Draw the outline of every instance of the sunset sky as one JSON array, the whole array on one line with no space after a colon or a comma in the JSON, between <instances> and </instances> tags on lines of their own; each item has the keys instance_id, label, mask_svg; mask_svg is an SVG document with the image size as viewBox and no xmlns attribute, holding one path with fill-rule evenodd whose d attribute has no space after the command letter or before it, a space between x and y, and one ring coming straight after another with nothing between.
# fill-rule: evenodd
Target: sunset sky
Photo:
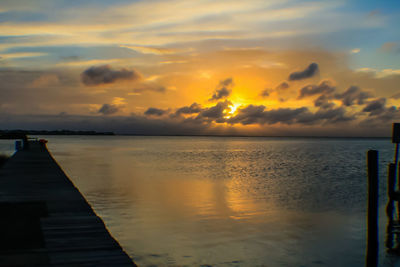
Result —
<instances>
[{"instance_id":1,"label":"sunset sky","mask_svg":"<svg viewBox=\"0 0 400 267\"><path fill-rule=\"evenodd\" d=\"M0 129L59 129L113 131L117 133L150 134L285 135L390 136L391 122L400 121L400 42L400 1L342 1L258 0L243 1L229 0L114 1L0 0Z\"/></svg>"}]
</instances>

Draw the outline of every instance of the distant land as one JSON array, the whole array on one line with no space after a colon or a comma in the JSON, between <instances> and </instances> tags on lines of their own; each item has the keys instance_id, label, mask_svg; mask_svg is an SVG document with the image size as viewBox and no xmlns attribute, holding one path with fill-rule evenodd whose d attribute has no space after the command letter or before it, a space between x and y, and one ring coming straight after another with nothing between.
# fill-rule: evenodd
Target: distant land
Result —
<instances>
[{"instance_id":1,"label":"distant land","mask_svg":"<svg viewBox=\"0 0 400 267\"><path fill-rule=\"evenodd\" d=\"M115 135L115 133L113 132L106 132L86 131L82 131L64 130L66 129L60 130L22 130L19 129L15 130L0 130L0 139L7 138L9 138L15 135L16 136L20 136L21 134L28 135Z\"/></svg>"},{"instance_id":2,"label":"distant land","mask_svg":"<svg viewBox=\"0 0 400 267\"><path fill-rule=\"evenodd\" d=\"M68 130L64 129L60 130L24 130L19 129L15 130L0 130L0 139L9 139L16 135L17 139L22 135L89 135L112 136L155 136L178 137L182 136L195 137L259 137L282 138L313 138L354 139L388 139L391 137L385 136L373 136L369 137L361 136L339 136L331 135L333 136L318 135L312 136L314 135L238 135L208 134L149 134L127 133L104 132L91 131L77 130Z\"/></svg>"}]
</instances>

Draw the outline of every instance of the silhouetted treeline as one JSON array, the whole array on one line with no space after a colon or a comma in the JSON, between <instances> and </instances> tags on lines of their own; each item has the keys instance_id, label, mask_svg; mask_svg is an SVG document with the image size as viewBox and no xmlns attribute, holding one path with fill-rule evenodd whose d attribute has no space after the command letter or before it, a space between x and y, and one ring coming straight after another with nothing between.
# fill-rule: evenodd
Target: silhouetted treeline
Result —
<instances>
[{"instance_id":1,"label":"silhouetted treeline","mask_svg":"<svg viewBox=\"0 0 400 267\"><path fill-rule=\"evenodd\" d=\"M17 136L16 140L17 139L22 135L115 135L115 133L113 132L107 132L85 131L80 131L66 130L62 129L64 130L0 130L0 139L8 139L13 136Z\"/></svg>"}]
</instances>

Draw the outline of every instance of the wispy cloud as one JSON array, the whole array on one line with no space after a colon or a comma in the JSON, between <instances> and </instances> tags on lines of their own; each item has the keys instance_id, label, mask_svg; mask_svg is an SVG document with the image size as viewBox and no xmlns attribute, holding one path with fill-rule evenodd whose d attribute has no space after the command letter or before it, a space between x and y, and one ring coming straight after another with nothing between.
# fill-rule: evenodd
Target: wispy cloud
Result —
<instances>
[{"instance_id":1,"label":"wispy cloud","mask_svg":"<svg viewBox=\"0 0 400 267\"><path fill-rule=\"evenodd\" d=\"M36 52L15 52L17 53L12 53L0 54L0 60L5 59L9 59L26 58L37 57L46 56L47 54L48 53Z\"/></svg>"},{"instance_id":2,"label":"wispy cloud","mask_svg":"<svg viewBox=\"0 0 400 267\"><path fill-rule=\"evenodd\" d=\"M43 35L52 36L58 36L57 40L49 41L48 45L64 44L118 44L145 53L171 53L170 48L163 48L164 44L204 40L210 38L252 38L297 36L304 34L330 32L348 29L349 25L354 28L376 27L380 25L377 21L380 16L363 23L358 23L361 19L361 14L348 14L339 10L345 3L319 1L298 3L298 1L239 1L235 0L223 1L194 1L173 0L169 1L137 1L133 3L118 3L93 5L89 7L85 4L68 6L58 4L51 1L44 1L41 5L49 5L53 7L51 12L45 9L26 3L25 12L38 13L42 15L35 21L27 21L23 19L0 25L1 35L10 37ZM3 7L11 12L15 9L15 5L8 3ZM323 23L327 21L336 21L336 23ZM316 19L321 23L315 24Z\"/></svg>"},{"instance_id":3,"label":"wispy cloud","mask_svg":"<svg viewBox=\"0 0 400 267\"><path fill-rule=\"evenodd\" d=\"M400 69L383 69L365 68L360 68L355 71L367 73L372 73L377 78L384 78L390 76L396 75L400 75Z\"/></svg>"},{"instance_id":4,"label":"wispy cloud","mask_svg":"<svg viewBox=\"0 0 400 267\"><path fill-rule=\"evenodd\" d=\"M397 39L399 31L394 25L397 18L384 10L377 12L379 3L373 4L371 10L355 8L354 4L346 1L258 0L250 1L230 0L214 1L210 0L94 1L20 1L2 1L2 14L0 46L0 107L13 115L26 112L49 114L58 114L64 111L70 114L76 114L71 123L90 118L98 123L115 119L121 127L136 122L148 130L164 125L171 132L184 129L190 132L202 132L215 127L239 127L251 125L260 129L278 127L324 126L335 127L343 122L355 127L362 121L378 125L398 116L397 110L400 76ZM50 116L49 120L58 119Z\"/></svg>"},{"instance_id":5,"label":"wispy cloud","mask_svg":"<svg viewBox=\"0 0 400 267\"><path fill-rule=\"evenodd\" d=\"M155 54L159 55L166 54L171 54L176 53L176 50L174 49L159 47L143 46L125 45L120 45L120 47L128 48L145 54Z\"/></svg>"}]
</instances>

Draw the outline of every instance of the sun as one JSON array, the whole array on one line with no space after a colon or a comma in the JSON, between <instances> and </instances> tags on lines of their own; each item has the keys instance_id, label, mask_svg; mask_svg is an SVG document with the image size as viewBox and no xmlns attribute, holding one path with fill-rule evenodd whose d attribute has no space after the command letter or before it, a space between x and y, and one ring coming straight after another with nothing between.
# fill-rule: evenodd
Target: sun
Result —
<instances>
[{"instance_id":1,"label":"sun","mask_svg":"<svg viewBox=\"0 0 400 267\"><path fill-rule=\"evenodd\" d=\"M235 104L233 103L230 107L230 112L229 110L228 114L234 115L236 112L239 106L241 106L241 104Z\"/></svg>"},{"instance_id":2,"label":"sun","mask_svg":"<svg viewBox=\"0 0 400 267\"><path fill-rule=\"evenodd\" d=\"M237 109L241 106L243 105L241 104L235 103L231 103L233 104L229 105L229 109L226 113L224 117L228 119L234 116L235 114L236 116Z\"/></svg>"}]
</instances>

